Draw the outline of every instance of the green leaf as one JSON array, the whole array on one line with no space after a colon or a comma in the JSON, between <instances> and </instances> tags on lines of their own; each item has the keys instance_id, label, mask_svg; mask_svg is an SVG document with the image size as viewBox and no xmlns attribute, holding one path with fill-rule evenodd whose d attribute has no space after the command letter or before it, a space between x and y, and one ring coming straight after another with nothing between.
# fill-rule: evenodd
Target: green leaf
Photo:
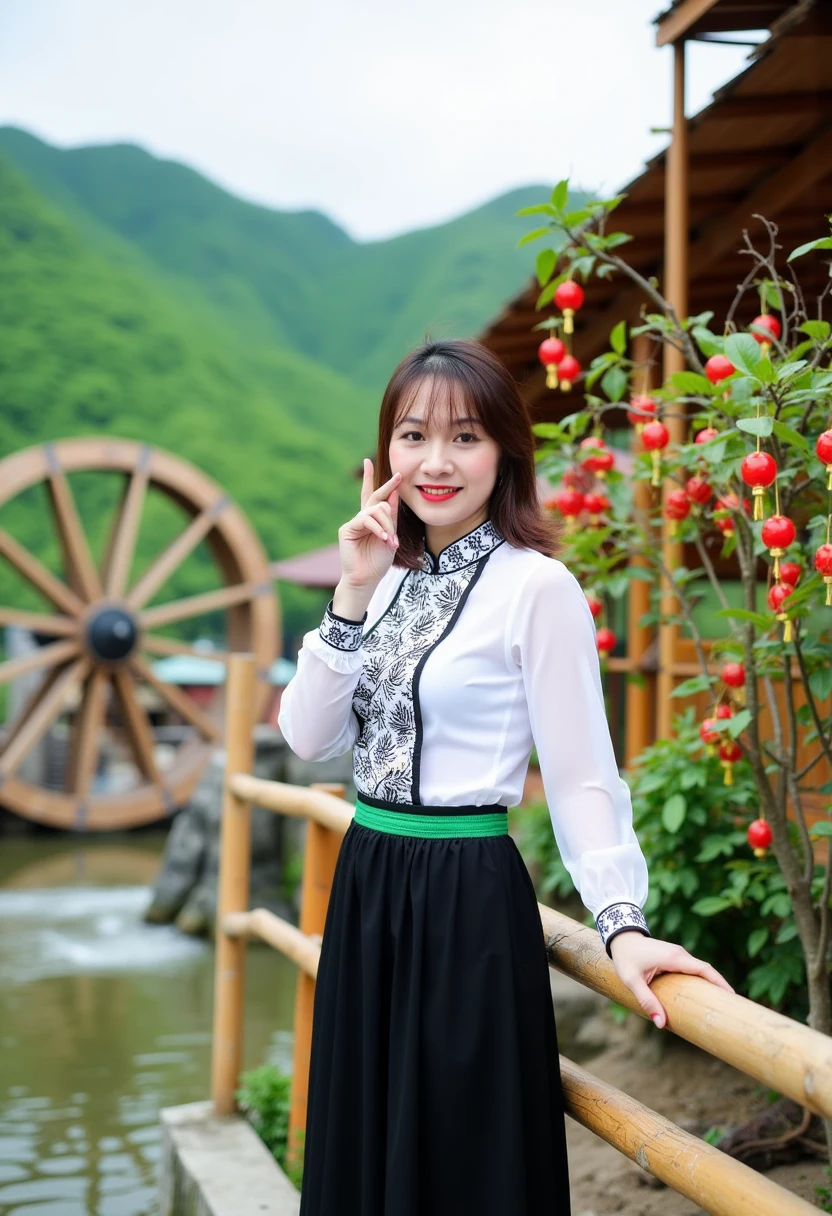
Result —
<instances>
[{"instance_id":1,"label":"green leaf","mask_svg":"<svg viewBox=\"0 0 832 1216\"><path fill-rule=\"evenodd\" d=\"M827 663L825 666L811 673L808 681L810 689L816 698L821 701L825 701L829 697L832 692L832 664Z\"/></svg>"},{"instance_id":2,"label":"green leaf","mask_svg":"<svg viewBox=\"0 0 832 1216\"><path fill-rule=\"evenodd\" d=\"M735 368L749 375L756 375L758 365L761 361L761 355L760 346L752 335L744 333L738 333L727 335L724 345L724 353Z\"/></svg>"},{"instance_id":3,"label":"green leaf","mask_svg":"<svg viewBox=\"0 0 832 1216\"><path fill-rule=\"evenodd\" d=\"M810 320L799 326L800 331L805 333L816 342L825 342L829 336L832 329L829 322L821 320Z\"/></svg>"},{"instance_id":4,"label":"green leaf","mask_svg":"<svg viewBox=\"0 0 832 1216\"><path fill-rule=\"evenodd\" d=\"M713 387L706 377L690 371L680 371L670 376L670 382L673 388L683 395L711 396L713 392Z\"/></svg>"},{"instance_id":5,"label":"green leaf","mask_svg":"<svg viewBox=\"0 0 832 1216\"><path fill-rule=\"evenodd\" d=\"M621 367L615 367L608 370L601 379L601 387L609 399L614 402L620 401L627 389L628 379L626 372Z\"/></svg>"},{"instance_id":6,"label":"green leaf","mask_svg":"<svg viewBox=\"0 0 832 1216\"><path fill-rule=\"evenodd\" d=\"M697 901L692 906L692 910L695 914L706 917L715 915L723 911L732 906L732 902L720 896L707 896Z\"/></svg>"},{"instance_id":7,"label":"green leaf","mask_svg":"<svg viewBox=\"0 0 832 1216\"><path fill-rule=\"evenodd\" d=\"M675 834L683 824L688 806L685 797L680 793L674 793L664 803L661 815L662 823L666 831Z\"/></svg>"},{"instance_id":8,"label":"green leaf","mask_svg":"<svg viewBox=\"0 0 832 1216\"><path fill-rule=\"evenodd\" d=\"M802 244L792 251L787 260L790 261L810 251L832 249L832 237L822 238Z\"/></svg>"},{"instance_id":9,"label":"green leaf","mask_svg":"<svg viewBox=\"0 0 832 1216\"><path fill-rule=\"evenodd\" d=\"M769 618L763 614L740 608L717 609L713 615L730 619L744 620L752 623L759 629L765 631L769 629L771 622Z\"/></svg>"},{"instance_id":10,"label":"green leaf","mask_svg":"<svg viewBox=\"0 0 832 1216\"><path fill-rule=\"evenodd\" d=\"M563 211L567 204L568 200L568 183L569 179L563 179L554 187L551 197L551 205L559 211Z\"/></svg>"},{"instance_id":11,"label":"green leaf","mask_svg":"<svg viewBox=\"0 0 832 1216\"><path fill-rule=\"evenodd\" d=\"M731 736L735 739L747 728L751 721L751 712L747 709L743 709L736 714L731 718L727 720L728 725L727 729Z\"/></svg>"},{"instance_id":12,"label":"green leaf","mask_svg":"<svg viewBox=\"0 0 832 1216\"><path fill-rule=\"evenodd\" d=\"M747 952L750 957L755 957L760 951L768 939L769 933L769 929L764 926L752 931L749 935L747 942Z\"/></svg>"},{"instance_id":13,"label":"green leaf","mask_svg":"<svg viewBox=\"0 0 832 1216\"><path fill-rule=\"evenodd\" d=\"M715 354L723 353L724 345L724 338L714 334L704 326L695 326L692 330L693 336L704 355L708 358Z\"/></svg>"},{"instance_id":14,"label":"green leaf","mask_svg":"<svg viewBox=\"0 0 832 1216\"><path fill-rule=\"evenodd\" d=\"M821 820L814 823L810 829L810 836L814 838L832 837L832 821L825 820Z\"/></svg>"},{"instance_id":15,"label":"green leaf","mask_svg":"<svg viewBox=\"0 0 832 1216\"><path fill-rule=\"evenodd\" d=\"M551 229L548 227L543 227L531 231L520 238L517 243L517 248L537 240L544 236L551 235Z\"/></svg>"},{"instance_id":16,"label":"green leaf","mask_svg":"<svg viewBox=\"0 0 832 1216\"><path fill-rule=\"evenodd\" d=\"M683 681L668 694L672 697L680 697L693 695L703 691L707 691L711 686L714 681L703 674L701 674Z\"/></svg>"},{"instance_id":17,"label":"green leaf","mask_svg":"<svg viewBox=\"0 0 832 1216\"><path fill-rule=\"evenodd\" d=\"M569 228L573 228L578 227L593 217L591 209L584 208L566 214L562 220L564 227Z\"/></svg>"},{"instance_id":18,"label":"green leaf","mask_svg":"<svg viewBox=\"0 0 832 1216\"><path fill-rule=\"evenodd\" d=\"M610 344L612 348L617 354L622 355L625 353L627 340L626 333L626 321L621 319L611 332L610 337Z\"/></svg>"},{"instance_id":19,"label":"green leaf","mask_svg":"<svg viewBox=\"0 0 832 1216\"><path fill-rule=\"evenodd\" d=\"M553 279L544 287L537 300L535 308L540 309L552 301L556 290L560 280L560 275L557 278Z\"/></svg>"},{"instance_id":20,"label":"green leaf","mask_svg":"<svg viewBox=\"0 0 832 1216\"><path fill-rule=\"evenodd\" d=\"M808 440L797 431L778 420L773 420L773 431L782 441L796 447L806 454L810 452L810 446Z\"/></svg>"},{"instance_id":21,"label":"green leaf","mask_svg":"<svg viewBox=\"0 0 832 1216\"><path fill-rule=\"evenodd\" d=\"M634 238L629 234L621 232L615 232L608 235L603 238L603 244L606 249L614 249L625 243L630 241Z\"/></svg>"},{"instance_id":22,"label":"green leaf","mask_svg":"<svg viewBox=\"0 0 832 1216\"><path fill-rule=\"evenodd\" d=\"M536 259L536 270L538 281L541 287L545 285L551 277L557 262L557 255L553 249L544 249L539 252Z\"/></svg>"},{"instance_id":23,"label":"green leaf","mask_svg":"<svg viewBox=\"0 0 832 1216\"><path fill-rule=\"evenodd\" d=\"M514 213L517 217L539 214L544 214L552 216L556 216L556 209L550 204L539 204L522 208Z\"/></svg>"},{"instance_id":24,"label":"green leaf","mask_svg":"<svg viewBox=\"0 0 832 1216\"><path fill-rule=\"evenodd\" d=\"M736 420L736 426L738 429L753 435L765 438L771 435L774 428L774 421L772 417L767 415L763 415L759 417L743 418Z\"/></svg>"}]
</instances>

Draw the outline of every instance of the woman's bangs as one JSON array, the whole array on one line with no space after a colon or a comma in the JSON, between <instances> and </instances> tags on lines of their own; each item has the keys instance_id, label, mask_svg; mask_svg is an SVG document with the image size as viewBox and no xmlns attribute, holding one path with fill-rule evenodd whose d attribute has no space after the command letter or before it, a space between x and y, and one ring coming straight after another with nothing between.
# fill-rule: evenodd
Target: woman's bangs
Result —
<instances>
[{"instance_id":1,"label":"woman's bangs","mask_svg":"<svg viewBox=\"0 0 832 1216\"><path fill-rule=\"evenodd\" d=\"M425 427L431 426L437 409L448 411L450 425L456 424L460 419L470 418L480 422L479 413L468 383L453 376L430 375L417 377L403 389L399 402L394 427L398 427L405 418L412 416L422 418ZM420 403L419 408L414 407L421 388L424 383L429 383L429 391L426 403Z\"/></svg>"}]
</instances>

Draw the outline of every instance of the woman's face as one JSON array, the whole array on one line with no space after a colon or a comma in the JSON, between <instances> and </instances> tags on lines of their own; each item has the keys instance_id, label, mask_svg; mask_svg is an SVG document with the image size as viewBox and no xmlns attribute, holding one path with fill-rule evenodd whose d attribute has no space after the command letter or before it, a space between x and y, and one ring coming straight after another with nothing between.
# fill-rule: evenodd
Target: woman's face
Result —
<instances>
[{"instance_id":1,"label":"woman's face","mask_svg":"<svg viewBox=\"0 0 832 1216\"><path fill-rule=\"evenodd\" d=\"M451 425L448 402L437 401L429 428L425 423L426 407L431 391L431 380L425 379L409 403L406 415L394 428L389 448L390 473L400 472L402 476L398 489L400 497L427 525L434 527L455 526L473 520L472 527L488 516L488 501L497 479L500 454L499 445L485 431L475 418L462 419ZM455 492L449 496L431 496L423 490L424 486L454 488Z\"/></svg>"}]
</instances>

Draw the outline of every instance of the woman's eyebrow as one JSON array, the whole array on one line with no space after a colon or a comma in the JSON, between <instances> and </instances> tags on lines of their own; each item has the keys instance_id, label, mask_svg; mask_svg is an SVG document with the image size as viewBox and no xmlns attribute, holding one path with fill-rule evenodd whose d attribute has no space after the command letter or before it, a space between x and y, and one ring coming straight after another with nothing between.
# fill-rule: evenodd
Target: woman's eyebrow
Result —
<instances>
[{"instance_id":1,"label":"woman's eyebrow","mask_svg":"<svg viewBox=\"0 0 832 1216\"><path fill-rule=\"evenodd\" d=\"M472 417L467 417L459 419L454 419L453 426L473 423L479 425L479 419ZM424 425L424 420L413 416L410 416L400 421L399 426L407 423L411 423L419 425Z\"/></svg>"}]
</instances>

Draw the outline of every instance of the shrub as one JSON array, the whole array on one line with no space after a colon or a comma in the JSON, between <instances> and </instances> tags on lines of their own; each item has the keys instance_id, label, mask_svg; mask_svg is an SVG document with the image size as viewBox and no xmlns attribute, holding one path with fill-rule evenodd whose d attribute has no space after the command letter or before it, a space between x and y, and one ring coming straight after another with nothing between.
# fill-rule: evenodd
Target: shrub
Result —
<instances>
[{"instance_id":1,"label":"shrub","mask_svg":"<svg viewBox=\"0 0 832 1216\"><path fill-rule=\"evenodd\" d=\"M270 1062L242 1074L236 1097L242 1111L293 1184L300 1190L302 1178L302 1132L298 1136L298 1164L287 1165L287 1158L291 1078Z\"/></svg>"}]
</instances>

